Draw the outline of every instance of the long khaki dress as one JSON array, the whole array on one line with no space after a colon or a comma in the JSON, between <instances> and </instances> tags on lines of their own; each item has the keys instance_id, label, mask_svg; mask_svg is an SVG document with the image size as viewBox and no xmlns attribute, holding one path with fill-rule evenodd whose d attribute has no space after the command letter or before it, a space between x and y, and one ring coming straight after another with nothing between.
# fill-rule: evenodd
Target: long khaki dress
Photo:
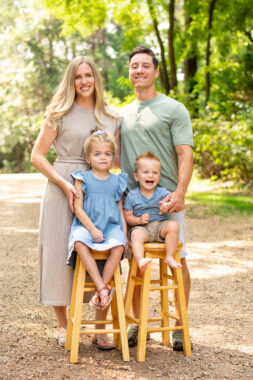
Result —
<instances>
[{"instance_id":1,"label":"long khaki dress","mask_svg":"<svg viewBox=\"0 0 253 380\"><path fill-rule=\"evenodd\" d=\"M48 180L42 203L40 219L39 240L39 299L42 304L56 306L64 306L70 304L72 285L73 269L66 264L68 255L68 242L70 230L73 219L73 215L69 207L66 195L60 187ZM60 124L54 147L58 157L54 165L55 170L71 183L73 183L71 173L77 170L87 170L88 166L84 159L84 153L83 146L86 139L90 135L90 131L99 125L95 118L95 114L93 110L86 110L74 103L68 114L64 116ZM100 126L109 134L114 135L122 122L118 119L109 118L103 115L103 120L106 126Z\"/></svg>"}]
</instances>

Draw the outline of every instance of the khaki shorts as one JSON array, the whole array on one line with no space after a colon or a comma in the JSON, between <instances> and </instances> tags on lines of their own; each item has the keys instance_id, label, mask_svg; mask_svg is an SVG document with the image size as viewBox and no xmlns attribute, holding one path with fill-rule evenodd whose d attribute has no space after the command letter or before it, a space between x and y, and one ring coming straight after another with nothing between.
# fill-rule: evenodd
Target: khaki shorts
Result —
<instances>
[{"instance_id":1,"label":"khaki shorts","mask_svg":"<svg viewBox=\"0 0 253 380\"><path fill-rule=\"evenodd\" d=\"M179 235L179 242L183 242L183 246L180 252L180 257L182 258L187 257L188 253L186 249L186 235L185 220L184 215L185 217L185 211L180 211L182 212L172 213L174 214L169 214L169 219L167 220L174 220L178 222L180 228ZM135 228L139 228L143 229L147 228L147 226L153 223L158 223L158 226L167 221L153 221L155 222L151 222L147 225L143 226L136 226L131 229L130 232ZM129 259L132 255L132 251L133 250L129 249L125 253L124 257ZM163 242L165 241L159 237L159 240L154 240L159 242ZM159 232L160 233L162 227L160 227ZM130 242L130 238L129 236L129 240ZM151 241L153 240L148 240Z\"/></svg>"},{"instance_id":2,"label":"khaki shorts","mask_svg":"<svg viewBox=\"0 0 253 380\"><path fill-rule=\"evenodd\" d=\"M155 220L157 221L153 221L145 225L138 225L133 227L129 232L129 238L131 238L131 234L134 229L139 229L141 230L146 234L147 238L147 242L164 242L164 238L163 240L160 236L160 233L163 227L168 221L169 220L161 220L163 221Z\"/></svg>"}]
</instances>

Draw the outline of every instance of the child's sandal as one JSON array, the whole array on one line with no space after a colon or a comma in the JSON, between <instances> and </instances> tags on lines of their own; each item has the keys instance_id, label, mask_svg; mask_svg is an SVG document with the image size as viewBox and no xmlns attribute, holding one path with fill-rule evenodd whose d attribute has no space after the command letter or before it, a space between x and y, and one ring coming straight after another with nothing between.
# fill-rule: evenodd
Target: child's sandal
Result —
<instances>
[{"instance_id":1,"label":"child's sandal","mask_svg":"<svg viewBox=\"0 0 253 380\"><path fill-rule=\"evenodd\" d=\"M100 308L101 310L105 310L110 304L112 300L115 290L115 289L110 287L109 285L105 285L102 289L98 290L98 294L100 299ZM108 290L108 293L103 295L103 294L100 293L104 290Z\"/></svg>"},{"instance_id":2,"label":"child's sandal","mask_svg":"<svg viewBox=\"0 0 253 380\"><path fill-rule=\"evenodd\" d=\"M92 297L89 302L89 305L96 309L101 309L100 304L100 299L98 293L98 292L99 291L95 290L92 296Z\"/></svg>"}]
</instances>

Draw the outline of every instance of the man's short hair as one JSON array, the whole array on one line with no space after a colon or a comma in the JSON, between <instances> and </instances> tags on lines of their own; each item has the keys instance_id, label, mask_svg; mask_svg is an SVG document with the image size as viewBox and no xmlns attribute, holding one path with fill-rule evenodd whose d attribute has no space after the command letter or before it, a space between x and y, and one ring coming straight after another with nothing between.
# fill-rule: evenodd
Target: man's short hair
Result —
<instances>
[{"instance_id":1,"label":"man's short hair","mask_svg":"<svg viewBox=\"0 0 253 380\"><path fill-rule=\"evenodd\" d=\"M137 54L146 54L151 56L155 69L157 68L159 63L158 60L155 55L153 51L149 48L145 46L138 46L132 51L129 57L129 62L130 62L133 56Z\"/></svg>"},{"instance_id":2,"label":"man's short hair","mask_svg":"<svg viewBox=\"0 0 253 380\"><path fill-rule=\"evenodd\" d=\"M135 172L136 173L138 172L139 166L139 161L142 159L147 159L154 160L160 163L161 166L161 164L160 160L153 152L149 151L147 151L137 157L134 164Z\"/></svg>"}]
</instances>

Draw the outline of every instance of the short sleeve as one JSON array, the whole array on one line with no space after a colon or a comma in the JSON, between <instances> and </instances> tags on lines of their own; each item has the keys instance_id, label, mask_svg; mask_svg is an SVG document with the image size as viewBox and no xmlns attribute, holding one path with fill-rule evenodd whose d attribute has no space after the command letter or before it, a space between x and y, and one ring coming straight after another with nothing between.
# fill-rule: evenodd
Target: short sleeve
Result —
<instances>
[{"instance_id":1,"label":"short sleeve","mask_svg":"<svg viewBox=\"0 0 253 380\"><path fill-rule=\"evenodd\" d=\"M129 210L133 210L133 206L131 200L131 191L130 191L125 199L124 204L124 209Z\"/></svg>"},{"instance_id":2,"label":"short sleeve","mask_svg":"<svg viewBox=\"0 0 253 380\"><path fill-rule=\"evenodd\" d=\"M75 180L81 180L82 184L82 188L85 193L86 191L86 176L84 171L76 171L72 173L71 174L72 178Z\"/></svg>"},{"instance_id":3,"label":"short sleeve","mask_svg":"<svg viewBox=\"0 0 253 380\"><path fill-rule=\"evenodd\" d=\"M183 144L184 145L188 145L193 146L193 136L190 117L189 113L186 109L184 105L182 103L178 103L174 110L172 121L171 128L172 137L174 146Z\"/></svg>"},{"instance_id":4,"label":"short sleeve","mask_svg":"<svg viewBox=\"0 0 253 380\"><path fill-rule=\"evenodd\" d=\"M165 187L159 187L159 196L160 200L163 200L169 193L170 195L170 191L168 191Z\"/></svg>"},{"instance_id":5,"label":"short sleeve","mask_svg":"<svg viewBox=\"0 0 253 380\"><path fill-rule=\"evenodd\" d=\"M124 173L120 173L117 175L118 179L118 184L116 196L116 201L119 201L122 197L125 190L126 190L128 178L128 174Z\"/></svg>"}]
</instances>

